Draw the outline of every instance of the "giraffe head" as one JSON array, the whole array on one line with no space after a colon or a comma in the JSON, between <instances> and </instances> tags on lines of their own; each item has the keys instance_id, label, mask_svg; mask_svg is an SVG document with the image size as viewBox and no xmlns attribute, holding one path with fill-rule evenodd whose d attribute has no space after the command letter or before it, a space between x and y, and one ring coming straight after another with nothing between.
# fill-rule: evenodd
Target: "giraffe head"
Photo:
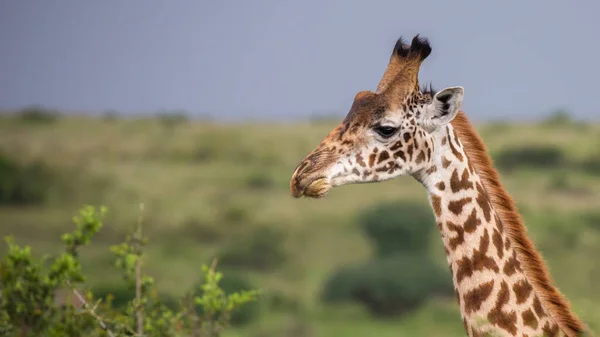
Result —
<instances>
[{"instance_id":1,"label":"giraffe head","mask_svg":"<svg viewBox=\"0 0 600 337\"><path fill-rule=\"evenodd\" d=\"M355 183L369 183L387 180L402 175L416 175L431 165L435 143L436 131L446 126L458 113L463 97L463 87L448 87L436 93L419 90L418 74L421 63L431 52L431 48L427 40L416 35L409 46L400 38L395 45L387 68L379 84L376 92L364 91L357 93L349 112L343 121L327 135L317 147L296 167L290 182L290 189L294 197L306 196L316 198L324 196L332 187Z\"/></svg>"}]
</instances>

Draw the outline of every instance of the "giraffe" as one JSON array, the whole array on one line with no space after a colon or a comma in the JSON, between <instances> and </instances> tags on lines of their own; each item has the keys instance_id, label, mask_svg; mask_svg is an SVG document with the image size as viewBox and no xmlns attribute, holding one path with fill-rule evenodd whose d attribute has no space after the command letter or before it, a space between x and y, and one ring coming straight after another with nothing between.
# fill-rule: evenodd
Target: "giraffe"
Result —
<instances>
[{"instance_id":1,"label":"giraffe","mask_svg":"<svg viewBox=\"0 0 600 337\"><path fill-rule=\"evenodd\" d=\"M543 260L527 236L525 227L513 201L502 185L484 144L461 108L464 92L463 87L453 86L436 92L431 88L420 88L418 74L421 64L433 51L427 39L416 35L408 45L401 36L395 44L386 69L375 92L365 90L357 93L348 114L296 168L290 180L290 190L294 197L323 198L334 187L348 184L382 182L399 176L410 175L423 185L426 190L444 246L464 327L469 336L521 336L576 337L590 331L573 313L568 302L552 283Z\"/></svg>"}]
</instances>

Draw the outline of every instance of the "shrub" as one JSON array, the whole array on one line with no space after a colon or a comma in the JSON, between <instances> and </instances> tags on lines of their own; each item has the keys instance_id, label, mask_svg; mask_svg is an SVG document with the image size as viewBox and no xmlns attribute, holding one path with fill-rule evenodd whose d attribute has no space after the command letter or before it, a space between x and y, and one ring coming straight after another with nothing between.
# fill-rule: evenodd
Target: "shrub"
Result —
<instances>
[{"instance_id":1,"label":"shrub","mask_svg":"<svg viewBox=\"0 0 600 337\"><path fill-rule=\"evenodd\" d=\"M58 112L54 110L50 110L37 105L33 105L25 108L18 112L17 116L19 120L26 123L37 124L47 124L56 122L60 116Z\"/></svg>"},{"instance_id":2,"label":"shrub","mask_svg":"<svg viewBox=\"0 0 600 337\"><path fill-rule=\"evenodd\" d=\"M226 266L253 269L263 271L273 270L281 265L286 259L287 255L284 248L284 242L285 238L283 232L270 227L264 226L256 229L249 235L241 235L237 236L226 246L219 252L219 260L222 265Z\"/></svg>"},{"instance_id":3,"label":"shrub","mask_svg":"<svg viewBox=\"0 0 600 337\"><path fill-rule=\"evenodd\" d=\"M548 117L543 120L541 124L545 126L550 126L548 127L556 126L560 126L571 125L572 123L572 119L568 111L562 109L558 109L548 115Z\"/></svg>"},{"instance_id":4,"label":"shrub","mask_svg":"<svg viewBox=\"0 0 600 337\"><path fill-rule=\"evenodd\" d=\"M413 309L420 305L431 295L453 295L453 286L447 269L442 268L428 255L429 247L429 236L435 227L432 213L428 206L421 203L405 202L381 204L363 212L359 217L361 227L376 248L376 259L365 264L348 265L341 268L326 282L321 298L327 302L354 301L366 306L373 315L385 316L400 314Z\"/></svg>"},{"instance_id":5,"label":"shrub","mask_svg":"<svg viewBox=\"0 0 600 337\"><path fill-rule=\"evenodd\" d=\"M174 111L166 111L157 113L157 118L160 124L164 127L170 129L177 126L181 125L187 122L189 118L188 117L188 113L185 111L180 111L176 110Z\"/></svg>"},{"instance_id":6,"label":"shrub","mask_svg":"<svg viewBox=\"0 0 600 337\"><path fill-rule=\"evenodd\" d=\"M426 251L428 248L428 239L431 232L435 227L435 221L430 207L423 203L409 202L391 203L381 204L365 211L359 215L359 222L364 232L373 243L378 256L384 256L398 252L409 252L413 253Z\"/></svg>"},{"instance_id":7,"label":"shrub","mask_svg":"<svg viewBox=\"0 0 600 337\"><path fill-rule=\"evenodd\" d=\"M119 308L113 308L110 302L102 305L95 301L92 292L80 293L75 287L85 281L78 258L80 247L89 244L91 239L102 227L101 219L106 210L102 207L99 211L86 205L74 219L76 226L75 231L62 235L65 251L53 259L45 257L38 261L32 258L31 247L20 247L11 238L7 238L8 252L0 261L0 331L3 336L132 336L169 336L198 335L217 337L230 322L231 314L244 305L255 300L258 294L254 289L227 293L221 288L222 274L215 270L215 263L210 267L202 266L204 280L201 285L201 294L193 295L181 302L179 310L170 309L166 301L157 296L153 279L142 273L143 247L146 241L142 236L140 223L134 236L128 236L125 242L111 248L116 257L115 264L122 272L127 288L114 289L119 293ZM72 303L56 304L55 297L57 290L65 288L72 290L76 301L82 304L82 311L77 312ZM132 296L125 302L126 295Z\"/></svg>"},{"instance_id":8,"label":"shrub","mask_svg":"<svg viewBox=\"0 0 600 337\"><path fill-rule=\"evenodd\" d=\"M454 290L449 272L432 263L428 263L420 254L407 254L403 253L392 255L372 261L366 264L358 266L344 267L327 282L322 293L322 299L327 302L334 302L350 300L363 304L373 314L379 316L398 315L414 309L420 305L429 297L438 295L443 296L449 296L453 294Z\"/></svg>"},{"instance_id":9,"label":"shrub","mask_svg":"<svg viewBox=\"0 0 600 337\"><path fill-rule=\"evenodd\" d=\"M583 213L582 218L585 224L590 228L600 231L600 213L598 212L593 212L591 213L584 214Z\"/></svg>"},{"instance_id":10,"label":"shrub","mask_svg":"<svg viewBox=\"0 0 600 337\"><path fill-rule=\"evenodd\" d=\"M600 176L600 155L597 155L590 157L579 164L580 169L584 172L591 175Z\"/></svg>"},{"instance_id":11,"label":"shrub","mask_svg":"<svg viewBox=\"0 0 600 337\"><path fill-rule=\"evenodd\" d=\"M228 277L221 280L220 285L226 295L230 295L236 293L253 290L255 288L252 282L247 277L240 273L236 273L232 271L227 272ZM234 325L239 326L247 324L256 319L260 313L260 303L256 301L255 302L249 303L232 314L229 321ZM197 288L196 296L202 296L206 293L203 289L203 285L201 283ZM202 314L204 311L203 307L197 305L197 311Z\"/></svg>"},{"instance_id":12,"label":"shrub","mask_svg":"<svg viewBox=\"0 0 600 337\"><path fill-rule=\"evenodd\" d=\"M494 159L495 165L502 170L511 170L520 167L528 167L540 169L557 168L564 166L567 162L562 152L558 147L550 145L541 145L537 146L524 146L517 148L510 148L495 154Z\"/></svg>"},{"instance_id":13,"label":"shrub","mask_svg":"<svg viewBox=\"0 0 600 337\"><path fill-rule=\"evenodd\" d=\"M262 190L267 189L275 185L275 181L269 173L262 171L257 171L252 174L247 178L246 182L246 186L251 189L256 190Z\"/></svg>"},{"instance_id":14,"label":"shrub","mask_svg":"<svg viewBox=\"0 0 600 337\"><path fill-rule=\"evenodd\" d=\"M46 166L41 163L37 162L29 164L20 164L13 161L0 152L0 205L24 205L39 204L43 202L46 198L48 190L52 184L53 174Z\"/></svg>"}]
</instances>

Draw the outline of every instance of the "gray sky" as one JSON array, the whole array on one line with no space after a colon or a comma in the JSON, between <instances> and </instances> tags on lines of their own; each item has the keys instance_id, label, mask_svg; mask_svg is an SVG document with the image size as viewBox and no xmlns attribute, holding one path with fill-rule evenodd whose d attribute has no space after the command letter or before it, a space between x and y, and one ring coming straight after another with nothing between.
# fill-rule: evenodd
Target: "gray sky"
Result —
<instances>
[{"instance_id":1,"label":"gray sky","mask_svg":"<svg viewBox=\"0 0 600 337\"><path fill-rule=\"evenodd\" d=\"M600 75L600 46L598 42L600 2L594 0L582 1L491 1L309 0L295 1L273 0L171 0L167 1L137 0L1 0L0 5L0 108L16 108L33 103L69 111L102 112L110 108L125 113L152 112L162 109L183 109L229 119L246 118L305 118L316 114L345 115L356 92L366 89L374 90L385 68L394 43L401 34L409 39L418 33L430 39L434 51L422 66L421 83L432 81L435 88L458 85L465 87L464 109L473 119L536 118L558 108L566 108L579 118L600 119L596 85Z\"/></svg>"}]
</instances>

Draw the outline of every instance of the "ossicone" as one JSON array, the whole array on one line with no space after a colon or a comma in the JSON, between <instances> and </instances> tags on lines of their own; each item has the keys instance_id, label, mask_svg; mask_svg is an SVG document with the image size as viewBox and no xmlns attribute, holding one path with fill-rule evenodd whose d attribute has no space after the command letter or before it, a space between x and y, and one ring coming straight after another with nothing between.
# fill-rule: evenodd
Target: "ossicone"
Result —
<instances>
[{"instance_id":1,"label":"ossicone","mask_svg":"<svg viewBox=\"0 0 600 337\"><path fill-rule=\"evenodd\" d=\"M401 58L418 58L419 61L422 61L430 55L432 49L427 38L421 37L418 33L412 40L410 46L404 42L403 37L400 37L397 41L395 45L393 54L394 54Z\"/></svg>"}]
</instances>

